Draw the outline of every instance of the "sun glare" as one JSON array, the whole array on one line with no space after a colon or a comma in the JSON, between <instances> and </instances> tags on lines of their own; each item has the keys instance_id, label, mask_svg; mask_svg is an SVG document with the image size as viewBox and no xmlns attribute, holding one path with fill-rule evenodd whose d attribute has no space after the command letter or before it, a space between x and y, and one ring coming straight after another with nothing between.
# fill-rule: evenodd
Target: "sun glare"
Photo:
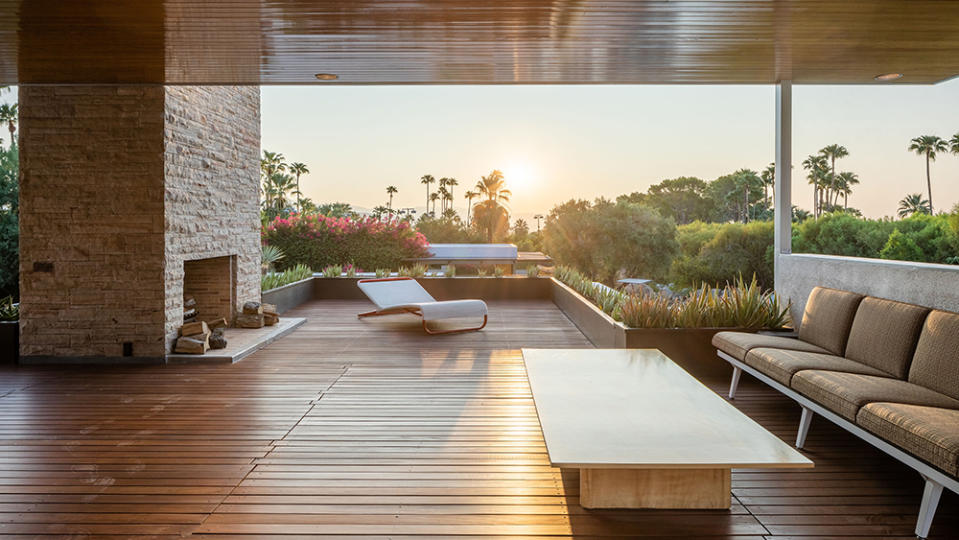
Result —
<instances>
[{"instance_id":1,"label":"sun glare","mask_svg":"<svg viewBox=\"0 0 959 540\"><path fill-rule=\"evenodd\" d=\"M502 171L507 185L514 189L520 188L521 189L528 188L537 181L538 177L536 169L527 161L513 161L506 166Z\"/></svg>"}]
</instances>

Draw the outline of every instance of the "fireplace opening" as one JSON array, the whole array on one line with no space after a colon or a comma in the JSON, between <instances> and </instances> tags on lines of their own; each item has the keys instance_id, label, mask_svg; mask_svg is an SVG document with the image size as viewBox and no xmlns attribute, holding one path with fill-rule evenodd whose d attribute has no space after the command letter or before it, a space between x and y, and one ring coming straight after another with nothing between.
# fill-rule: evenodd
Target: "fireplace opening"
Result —
<instances>
[{"instance_id":1,"label":"fireplace opening","mask_svg":"<svg viewBox=\"0 0 959 540\"><path fill-rule=\"evenodd\" d=\"M184 322L208 321L223 318L230 322L236 309L236 255L184 261L184 283L183 292Z\"/></svg>"}]
</instances>

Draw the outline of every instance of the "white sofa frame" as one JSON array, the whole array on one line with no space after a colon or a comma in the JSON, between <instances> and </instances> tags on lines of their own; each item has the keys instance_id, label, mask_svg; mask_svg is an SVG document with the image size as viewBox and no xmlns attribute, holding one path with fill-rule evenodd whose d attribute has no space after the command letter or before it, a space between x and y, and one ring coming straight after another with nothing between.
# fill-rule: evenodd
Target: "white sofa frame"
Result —
<instances>
[{"instance_id":1,"label":"white sofa frame","mask_svg":"<svg viewBox=\"0 0 959 540\"><path fill-rule=\"evenodd\" d=\"M959 480L956 479L866 430L739 360L718 349L717 355L731 364L733 368L733 373L729 391L729 398L734 400L742 371L746 372L795 401L802 407L800 422L795 445L798 449L802 449L814 415L818 414L901 462L917 471L925 481L925 486L915 530L916 537L927 538L943 489L946 488L955 493L959 493Z\"/></svg>"}]
</instances>

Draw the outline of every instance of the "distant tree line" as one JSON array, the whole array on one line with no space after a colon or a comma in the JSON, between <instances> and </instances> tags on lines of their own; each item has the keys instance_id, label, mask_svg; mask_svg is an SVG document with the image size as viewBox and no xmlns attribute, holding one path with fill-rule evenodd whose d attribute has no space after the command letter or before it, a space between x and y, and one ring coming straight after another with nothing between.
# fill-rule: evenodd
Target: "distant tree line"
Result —
<instances>
[{"instance_id":1,"label":"distant tree line","mask_svg":"<svg viewBox=\"0 0 959 540\"><path fill-rule=\"evenodd\" d=\"M0 108L0 125L6 124L9 135L6 147L3 146L4 140L0 137L0 299L11 295L15 301L19 299L19 228L18 224L19 208L19 151L17 143L18 104L2 104ZM1 95L7 87L0 87Z\"/></svg>"}]
</instances>

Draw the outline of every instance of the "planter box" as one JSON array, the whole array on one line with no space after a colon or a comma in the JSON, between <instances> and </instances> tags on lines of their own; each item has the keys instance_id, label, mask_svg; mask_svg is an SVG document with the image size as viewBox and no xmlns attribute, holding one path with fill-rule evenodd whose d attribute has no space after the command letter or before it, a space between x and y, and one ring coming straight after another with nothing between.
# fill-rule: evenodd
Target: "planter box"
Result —
<instances>
[{"instance_id":1,"label":"planter box","mask_svg":"<svg viewBox=\"0 0 959 540\"><path fill-rule=\"evenodd\" d=\"M731 366L716 355L716 350L711 344L712 337L720 331L747 331L740 328L629 328L606 314L591 302L569 287L553 278L551 282L554 302L597 348L658 348L697 379L729 378L733 372Z\"/></svg>"},{"instance_id":2,"label":"planter box","mask_svg":"<svg viewBox=\"0 0 959 540\"><path fill-rule=\"evenodd\" d=\"M624 326L602 311L594 304L566 285L554 278L550 278L553 301L590 341L596 348L625 348Z\"/></svg>"},{"instance_id":3,"label":"planter box","mask_svg":"<svg viewBox=\"0 0 959 540\"><path fill-rule=\"evenodd\" d=\"M416 279L430 294L439 300L471 299L480 299L488 301L503 300L526 300L550 298L551 278L507 277L466 277L425 277ZM335 299L340 300L367 299L356 284L357 280L370 278L333 278L313 277L313 299Z\"/></svg>"},{"instance_id":4,"label":"planter box","mask_svg":"<svg viewBox=\"0 0 959 540\"><path fill-rule=\"evenodd\" d=\"M19 359L19 325L18 321L0 321L0 363L16 363Z\"/></svg>"},{"instance_id":5,"label":"planter box","mask_svg":"<svg viewBox=\"0 0 959 540\"><path fill-rule=\"evenodd\" d=\"M314 277L310 277L305 279L262 292L261 296L262 302L276 305L277 311L281 314L306 302L313 299L314 292L313 283Z\"/></svg>"}]
</instances>

